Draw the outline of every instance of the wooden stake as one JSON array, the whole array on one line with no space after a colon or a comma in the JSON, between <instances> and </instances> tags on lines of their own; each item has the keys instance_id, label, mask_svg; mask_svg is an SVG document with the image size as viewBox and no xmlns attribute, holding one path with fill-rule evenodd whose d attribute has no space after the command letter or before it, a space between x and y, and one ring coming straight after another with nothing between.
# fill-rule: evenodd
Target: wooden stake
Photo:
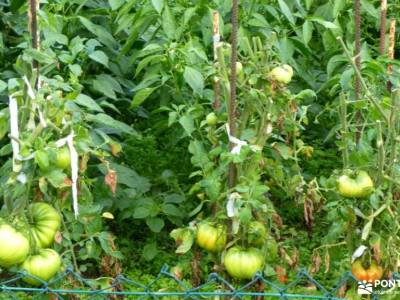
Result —
<instances>
[{"instance_id":1,"label":"wooden stake","mask_svg":"<svg viewBox=\"0 0 400 300\"><path fill-rule=\"evenodd\" d=\"M238 0L233 0L232 5L232 34L231 45L232 49L231 60L230 88L229 115L229 126L231 136L236 136L236 94L237 72L236 68L237 56L237 46L238 24ZM229 166L228 184L229 188L233 188L236 183L236 167L232 162ZM234 148L234 143L230 143L230 149Z\"/></svg>"},{"instance_id":2,"label":"wooden stake","mask_svg":"<svg viewBox=\"0 0 400 300\"><path fill-rule=\"evenodd\" d=\"M380 30L380 53L381 55L385 54L385 47L386 29L386 24L387 6L387 0L381 0L381 11Z\"/></svg>"},{"instance_id":3,"label":"wooden stake","mask_svg":"<svg viewBox=\"0 0 400 300\"><path fill-rule=\"evenodd\" d=\"M214 63L216 63L218 58L217 49L220 45L220 41L219 20L219 12L215 11L213 14L213 39L214 59ZM213 106L215 110L219 109L221 105L220 98L221 92L220 79L216 77L214 85L214 101Z\"/></svg>"},{"instance_id":4,"label":"wooden stake","mask_svg":"<svg viewBox=\"0 0 400 300\"><path fill-rule=\"evenodd\" d=\"M40 46L39 33L38 29L37 12L39 6L39 2L36 1L38 0L28 0L28 8L29 6L28 15L28 23L32 39L32 46L34 49L39 50ZM36 71L36 75L37 77L35 87L38 88L39 86L39 63L35 60L33 60L32 65L34 71Z\"/></svg>"},{"instance_id":5,"label":"wooden stake","mask_svg":"<svg viewBox=\"0 0 400 300\"><path fill-rule=\"evenodd\" d=\"M394 59L395 41L395 37L396 21L393 17L390 21L389 41L388 56L388 58L392 60ZM389 64L387 68L387 71L388 75L391 75L393 70L393 68L392 64ZM387 84L387 87L389 91L391 91L392 85L390 81L390 79Z\"/></svg>"},{"instance_id":6,"label":"wooden stake","mask_svg":"<svg viewBox=\"0 0 400 300\"><path fill-rule=\"evenodd\" d=\"M355 65L359 72L361 72L361 4L360 0L355 0L354 6L355 18L355 54L354 52L355 60ZM356 110L356 143L358 143L361 137L361 131L360 127L362 120L361 110ZM361 84L360 79L356 76L355 83L355 101L359 100L361 95Z\"/></svg>"}]
</instances>

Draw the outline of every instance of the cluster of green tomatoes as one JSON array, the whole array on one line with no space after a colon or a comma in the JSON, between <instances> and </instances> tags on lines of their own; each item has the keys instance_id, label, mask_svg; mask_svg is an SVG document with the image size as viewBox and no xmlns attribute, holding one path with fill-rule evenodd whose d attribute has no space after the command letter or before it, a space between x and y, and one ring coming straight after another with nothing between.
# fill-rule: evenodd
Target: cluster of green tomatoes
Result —
<instances>
[{"instance_id":1,"label":"cluster of green tomatoes","mask_svg":"<svg viewBox=\"0 0 400 300\"><path fill-rule=\"evenodd\" d=\"M1 242L0 253L0 267L8 269L11 268L16 268L20 271L24 271L30 275L21 279L27 283L36 286L42 285L43 281L47 282L53 278L59 270L61 266L61 259L59 254L54 250L50 248L61 225L61 217L57 210L49 204L42 202L37 202L29 205L27 219L19 218L14 220L13 225L2 220L0 224L0 238Z\"/></svg>"},{"instance_id":2,"label":"cluster of green tomatoes","mask_svg":"<svg viewBox=\"0 0 400 300\"><path fill-rule=\"evenodd\" d=\"M245 247L233 246L228 249L223 257L223 262L226 270L231 277L238 279L251 279L255 275L257 271L262 271L264 266L265 257L261 248L266 242L268 234L264 224L258 221L252 221L248 227L247 239L248 241L249 247ZM197 232L196 241L198 246L210 252L215 253L223 251L227 245L227 231L226 226L219 224L214 224L210 222L202 222L197 227Z\"/></svg>"}]
</instances>

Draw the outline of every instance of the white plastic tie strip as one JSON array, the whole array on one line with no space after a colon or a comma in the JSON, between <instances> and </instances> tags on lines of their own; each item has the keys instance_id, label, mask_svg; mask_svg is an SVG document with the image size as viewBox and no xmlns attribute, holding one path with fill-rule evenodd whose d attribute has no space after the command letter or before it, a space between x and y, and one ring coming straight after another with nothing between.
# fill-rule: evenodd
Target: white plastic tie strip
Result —
<instances>
[{"instance_id":1,"label":"white plastic tie strip","mask_svg":"<svg viewBox=\"0 0 400 300\"><path fill-rule=\"evenodd\" d=\"M228 195L228 199L226 207L227 211L227 216L231 218L235 217L235 216L237 213L236 205L236 200L240 199L241 197L239 193L235 192Z\"/></svg>"},{"instance_id":2,"label":"white plastic tie strip","mask_svg":"<svg viewBox=\"0 0 400 300\"><path fill-rule=\"evenodd\" d=\"M16 140L19 139L18 117L18 107L17 100L12 96L14 95L10 95L9 98L10 123L11 141L11 142L13 153L13 171L15 172L19 172L21 168L17 165L16 161L19 157L20 147L19 142Z\"/></svg>"},{"instance_id":3,"label":"white plastic tie strip","mask_svg":"<svg viewBox=\"0 0 400 300\"><path fill-rule=\"evenodd\" d=\"M353 262L364 254L365 250L367 250L367 247L363 245L362 245L358 247L355 251L352 256L351 262L353 263Z\"/></svg>"},{"instance_id":4,"label":"white plastic tie strip","mask_svg":"<svg viewBox=\"0 0 400 300\"><path fill-rule=\"evenodd\" d=\"M248 145L246 141L243 141L231 135L230 132L229 124L226 124L226 128L229 140L231 143L235 144L231 151L232 154L240 154L241 150L242 147Z\"/></svg>"},{"instance_id":5,"label":"white plastic tie strip","mask_svg":"<svg viewBox=\"0 0 400 300\"><path fill-rule=\"evenodd\" d=\"M26 184L27 180L27 177L25 173L21 172L17 177L17 179L20 183L25 184Z\"/></svg>"},{"instance_id":6,"label":"white plastic tie strip","mask_svg":"<svg viewBox=\"0 0 400 300\"><path fill-rule=\"evenodd\" d=\"M74 132L72 130L71 133L66 137L61 139L56 142L56 146L59 148L65 146L63 145L67 145L69 149L71 158L71 178L72 184L71 188L72 190L73 206L75 217L76 218L77 218L79 214L78 193L77 189L78 173L78 155L76 150L74 146L74 142L73 140L74 136Z\"/></svg>"}]
</instances>

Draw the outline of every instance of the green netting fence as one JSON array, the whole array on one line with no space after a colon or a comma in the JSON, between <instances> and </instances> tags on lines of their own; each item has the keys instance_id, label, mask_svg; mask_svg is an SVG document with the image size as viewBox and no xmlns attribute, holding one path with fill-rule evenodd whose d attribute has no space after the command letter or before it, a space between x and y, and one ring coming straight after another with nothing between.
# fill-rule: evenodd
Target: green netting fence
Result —
<instances>
[{"instance_id":1,"label":"green netting fence","mask_svg":"<svg viewBox=\"0 0 400 300\"><path fill-rule=\"evenodd\" d=\"M164 266L154 280L145 284L122 275L112 278L105 277L94 279L88 279L75 272L70 268L49 282L44 281L34 276L21 272L10 274L0 274L0 299L168 299L172 300L177 299L328 299L332 300L343 299L338 296L340 288L346 285L354 289L358 289L358 282L349 271L343 275L332 288L327 288L315 279L305 270L299 271L292 282L284 286L271 281L264 277L261 273L257 273L254 278L245 284L229 281L216 273L211 273L203 284L196 287L191 286L188 281L178 279L168 271L168 266ZM39 287L32 287L24 284L21 279L26 276L38 280L43 284ZM380 290L371 293L368 299L387 299L380 295L386 291ZM400 279L398 275L394 274L392 279Z\"/></svg>"}]
</instances>

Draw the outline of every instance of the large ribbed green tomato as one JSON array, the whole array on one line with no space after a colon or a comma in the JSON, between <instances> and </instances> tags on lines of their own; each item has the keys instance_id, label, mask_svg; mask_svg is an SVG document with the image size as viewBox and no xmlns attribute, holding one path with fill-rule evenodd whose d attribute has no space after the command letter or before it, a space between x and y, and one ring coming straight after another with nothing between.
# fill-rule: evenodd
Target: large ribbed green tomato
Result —
<instances>
[{"instance_id":1,"label":"large ribbed green tomato","mask_svg":"<svg viewBox=\"0 0 400 300\"><path fill-rule=\"evenodd\" d=\"M374 187L373 182L367 172L363 171L357 171L355 172L347 171L348 174L345 174L339 177L337 184L338 192L341 196L351 198L361 198L369 196L373 191Z\"/></svg>"},{"instance_id":2,"label":"large ribbed green tomato","mask_svg":"<svg viewBox=\"0 0 400 300\"><path fill-rule=\"evenodd\" d=\"M37 246L41 248L45 248L52 244L54 240L55 235L61 224L61 218L59 213L50 205L46 203L42 202L38 202L30 205L30 212L33 222L31 229L32 234Z\"/></svg>"},{"instance_id":3,"label":"large ribbed green tomato","mask_svg":"<svg viewBox=\"0 0 400 300\"><path fill-rule=\"evenodd\" d=\"M29 253L29 242L27 238L9 225L5 224L0 226L0 239L1 243L0 248L0 267L9 267L13 265L19 264L25 260Z\"/></svg>"},{"instance_id":4,"label":"large ribbed green tomato","mask_svg":"<svg viewBox=\"0 0 400 300\"><path fill-rule=\"evenodd\" d=\"M28 274L39 278L47 282L54 277L59 270L61 266L61 259L58 253L52 249L40 249L38 254L29 256L20 266L21 270L25 270ZM42 285L42 282L34 278L28 276L21 278L27 283L36 286Z\"/></svg>"},{"instance_id":5,"label":"large ribbed green tomato","mask_svg":"<svg viewBox=\"0 0 400 300\"><path fill-rule=\"evenodd\" d=\"M198 245L202 248L208 251L213 252L221 251L225 246L227 241L227 237L226 228L222 225L213 226L212 224L205 222L198 225L197 236L196 240Z\"/></svg>"},{"instance_id":6,"label":"large ribbed green tomato","mask_svg":"<svg viewBox=\"0 0 400 300\"><path fill-rule=\"evenodd\" d=\"M263 255L259 249L255 248L242 249L238 247L231 247L227 252L224 258L224 264L227 271L233 278L240 279L250 279L254 276L257 271L261 271L263 267L264 263Z\"/></svg>"}]
</instances>

